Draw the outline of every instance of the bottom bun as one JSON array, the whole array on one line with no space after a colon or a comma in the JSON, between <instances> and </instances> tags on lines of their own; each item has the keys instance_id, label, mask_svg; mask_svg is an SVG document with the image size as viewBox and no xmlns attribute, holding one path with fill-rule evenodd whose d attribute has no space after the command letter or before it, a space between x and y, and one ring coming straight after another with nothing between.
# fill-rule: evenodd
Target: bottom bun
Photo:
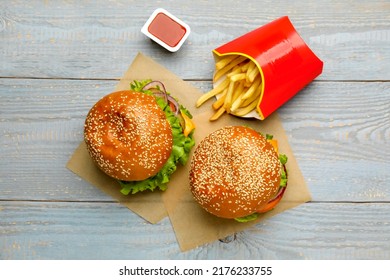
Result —
<instances>
[{"instance_id":1,"label":"bottom bun","mask_svg":"<svg viewBox=\"0 0 390 280\"><path fill-rule=\"evenodd\" d=\"M232 219L244 217L252 214L263 208L278 191L280 184L282 167L278 155L272 145L267 141L265 137L250 128L242 126L226 126L210 134L201 141L195 151L191 162L190 177L190 189L196 201L207 211L219 217Z\"/></svg>"}]
</instances>

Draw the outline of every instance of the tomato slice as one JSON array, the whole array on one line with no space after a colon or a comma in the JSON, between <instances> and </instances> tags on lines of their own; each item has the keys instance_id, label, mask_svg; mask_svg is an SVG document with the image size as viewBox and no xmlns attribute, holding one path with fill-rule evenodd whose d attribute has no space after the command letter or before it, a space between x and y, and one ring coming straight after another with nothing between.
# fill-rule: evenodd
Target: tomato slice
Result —
<instances>
[{"instance_id":1,"label":"tomato slice","mask_svg":"<svg viewBox=\"0 0 390 280\"><path fill-rule=\"evenodd\" d=\"M280 191L279 192L276 197L271 200L262 208L258 210L257 209L257 213L264 213L269 211L273 209L279 203L283 196L286 189L286 187L281 187Z\"/></svg>"}]
</instances>

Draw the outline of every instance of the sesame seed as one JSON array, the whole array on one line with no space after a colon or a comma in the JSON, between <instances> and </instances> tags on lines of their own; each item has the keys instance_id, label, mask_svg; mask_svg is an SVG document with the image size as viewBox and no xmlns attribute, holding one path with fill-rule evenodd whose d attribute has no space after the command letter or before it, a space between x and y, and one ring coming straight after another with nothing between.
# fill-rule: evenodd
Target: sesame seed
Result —
<instances>
[{"instance_id":1,"label":"sesame seed","mask_svg":"<svg viewBox=\"0 0 390 280\"><path fill-rule=\"evenodd\" d=\"M142 180L156 174L161 168L169 157L172 149L172 130L169 123L166 118L164 113L155 101L154 97L141 93L130 91L120 91L109 94L100 100L92 107L87 116L84 128L84 137L89 152L91 156L100 168L109 175L117 179L130 181L137 180Z\"/></svg>"},{"instance_id":2,"label":"sesame seed","mask_svg":"<svg viewBox=\"0 0 390 280\"><path fill-rule=\"evenodd\" d=\"M243 216L251 214L257 210L259 206L267 202L276 191L279 185L281 164L275 151L265 138L252 129L241 126L227 126L212 133L200 142L195 151L191 161L190 182L190 187L196 201L210 212L218 216L224 216L228 218L237 216ZM218 201L219 207L215 208L214 206Z\"/></svg>"}]
</instances>

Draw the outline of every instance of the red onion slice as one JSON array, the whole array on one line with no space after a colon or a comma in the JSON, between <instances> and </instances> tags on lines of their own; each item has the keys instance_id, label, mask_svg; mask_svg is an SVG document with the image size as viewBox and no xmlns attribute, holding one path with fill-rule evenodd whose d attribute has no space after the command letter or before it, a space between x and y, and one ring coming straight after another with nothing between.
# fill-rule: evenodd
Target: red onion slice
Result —
<instances>
[{"instance_id":1,"label":"red onion slice","mask_svg":"<svg viewBox=\"0 0 390 280\"><path fill-rule=\"evenodd\" d=\"M159 81L152 81L148 83L141 89L144 90L148 90L152 92L154 96L158 97L163 98L166 103L168 103L168 95L166 91L165 87L163 83Z\"/></svg>"},{"instance_id":2,"label":"red onion slice","mask_svg":"<svg viewBox=\"0 0 390 280\"><path fill-rule=\"evenodd\" d=\"M177 115L179 112L180 106L178 102L171 96L167 94L167 98L170 106L175 115Z\"/></svg>"},{"instance_id":3,"label":"red onion slice","mask_svg":"<svg viewBox=\"0 0 390 280\"><path fill-rule=\"evenodd\" d=\"M165 103L169 103L168 102L167 94L160 90L155 88L150 88L152 89L148 89L151 91L152 91L152 92L155 97L159 97L163 99L164 99Z\"/></svg>"},{"instance_id":4,"label":"red onion slice","mask_svg":"<svg viewBox=\"0 0 390 280\"><path fill-rule=\"evenodd\" d=\"M152 81L148 83L141 89L143 90L147 90L152 91L155 96L158 97L163 98L168 105L170 105L171 108L175 115L178 115L180 107L180 106L176 100L171 96L167 93L165 87L163 83L159 81Z\"/></svg>"},{"instance_id":5,"label":"red onion slice","mask_svg":"<svg viewBox=\"0 0 390 280\"><path fill-rule=\"evenodd\" d=\"M283 196L284 193L286 189L286 187L280 187L278 193L267 203L271 203L277 199L278 199L282 196Z\"/></svg>"},{"instance_id":6,"label":"red onion slice","mask_svg":"<svg viewBox=\"0 0 390 280\"><path fill-rule=\"evenodd\" d=\"M163 92L166 93L166 91L165 87L163 83L159 81L152 81L148 83L141 89L145 90L149 90L153 88L159 89Z\"/></svg>"}]
</instances>

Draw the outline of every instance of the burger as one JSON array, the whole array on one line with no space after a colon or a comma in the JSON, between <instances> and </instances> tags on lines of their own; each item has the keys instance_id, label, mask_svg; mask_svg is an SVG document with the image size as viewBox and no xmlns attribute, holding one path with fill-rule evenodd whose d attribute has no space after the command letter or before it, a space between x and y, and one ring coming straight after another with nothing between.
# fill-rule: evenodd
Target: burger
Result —
<instances>
[{"instance_id":1,"label":"burger","mask_svg":"<svg viewBox=\"0 0 390 280\"><path fill-rule=\"evenodd\" d=\"M279 155L277 141L270 135L264 136L253 129L245 126L227 126L213 132L204 138L195 149L191 162L189 175L190 189L196 201L208 212L221 218L234 219L240 222L245 222L257 219L260 214L271 210L279 203L285 191L287 184L287 174L285 165L288 158L284 155Z\"/></svg>"},{"instance_id":2,"label":"burger","mask_svg":"<svg viewBox=\"0 0 390 280\"><path fill-rule=\"evenodd\" d=\"M171 175L175 172L178 165L185 165L188 160L190 152L195 143L193 136L193 132L195 128L190 112L166 91L164 84L159 81L146 80L142 81L132 81L129 90L117 91L109 94L100 99L89 111L84 124L84 138L89 154L97 166L105 173L118 181L121 187L121 192L126 195L148 190L166 190Z\"/></svg>"}]
</instances>

